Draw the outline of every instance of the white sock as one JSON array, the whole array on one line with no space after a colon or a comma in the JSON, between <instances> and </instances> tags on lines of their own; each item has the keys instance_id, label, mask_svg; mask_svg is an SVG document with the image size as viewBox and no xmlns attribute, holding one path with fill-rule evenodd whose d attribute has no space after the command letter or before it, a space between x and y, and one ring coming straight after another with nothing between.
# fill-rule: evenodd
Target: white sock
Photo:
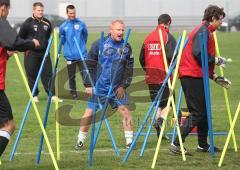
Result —
<instances>
[{"instance_id":1,"label":"white sock","mask_svg":"<svg viewBox=\"0 0 240 170\"><path fill-rule=\"evenodd\" d=\"M133 135L133 131L125 131L125 134L126 144L128 144L132 143Z\"/></svg>"},{"instance_id":2,"label":"white sock","mask_svg":"<svg viewBox=\"0 0 240 170\"><path fill-rule=\"evenodd\" d=\"M83 132L79 130L78 138L78 142L81 141L83 143L85 143L87 136L87 132Z\"/></svg>"}]
</instances>

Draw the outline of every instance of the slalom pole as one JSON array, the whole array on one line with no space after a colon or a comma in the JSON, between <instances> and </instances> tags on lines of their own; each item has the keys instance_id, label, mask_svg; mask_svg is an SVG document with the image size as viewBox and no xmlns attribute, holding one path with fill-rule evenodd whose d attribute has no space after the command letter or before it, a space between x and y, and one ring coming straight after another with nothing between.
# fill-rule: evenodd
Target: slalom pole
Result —
<instances>
[{"instance_id":1,"label":"slalom pole","mask_svg":"<svg viewBox=\"0 0 240 170\"><path fill-rule=\"evenodd\" d=\"M55 170L59 170L59 168L57 164L56 160L54 156L53 150L52 149L46 132L44 128L43 123L41 119L41 117L36 105L36 104L33 99L33 97L31 93L31 91L28 85L27 79L26 78L22 67L19 59L17 54L14 54L16 62L20 71L22 77L26 88L29 96L30 98L31 103L32 101L33 108L35 112L40 128L44 136L45 142L46 140L47 147L49 151L51 158L55 168Z\"/></svg>"},{"instance_id":2,"label":"slalom pole","mask_svg":"<svg viewBox=\"0 0 240 170\"><path fill-rule=\"evenodd\" d=\"M174 88L175 86L176 81L178 73L179 64L181 59L182 52L184 48L187 43L187 38L185 42L186 33L185 29L183 32L182 39L178 55L176 67L173 78L172 85L171 87ZM165 121L163 121L163 122L159 138L158 139L157 145L154 156L153 161L151 167L152 169L155 168L156 163L158 155L158 151L159 153L161 143L164 130L166 125ZM185 161L186 159L183 146L181 135L179 127L177 129L180 145L180 146L182 153L183 160ZM170 96L169 100L168 98L167 108L169 108L171 100L174 101L173 96ZM176 123L178 124L177 115L175 114L174 115L176 119ZM173 110L177 109L176 108L175 109L173 104ZM176 112L172 112L174 113Z\"/></svg>"},{"instance_id":3,"label":"slalom pole","mask_svg":"<svg viewBox=\"0 0 240 170\"><path fill-rule=\"evenodd\" d=\"M29 111L30 108L32 103L30 98L29 100L24 114L22 120L17 136L10 156L10 160L11 162L14 158L14 157L17 147L19 141L25 124ZM35 92L37 88L39 80L40 80L41 75L46 59L48 56L49 52L53 39L52 35L49 40L48 45L43 58L38 74L34 84L34 86L32 90L32 97ZM26 89L27 88L29 87L27 83Z\"/></svg>"},{"instance_id":4,"label":"slalom pole","mask_svg":"<svg viewBox=\"0 0 240 170\"><path fill-rule=\"evenodd\" d=\"M205 49L207 49L206 46L207 41L206 32L203 32L203 34L200 33L199 36L199 42L201 53L202 72L203 76L204 91L205 97L205 99L206 108L208 123L209 134L210 146L210 150L211 156L213 159L214 155L214 145L213 138L212 123L212 119L211 114L212 116L211 109L210 99L209 88L209 81L208 64L208 56L206 53Z\"/></svg>"},{"instance_id":5,"label":"slalom pole","mask_svg":"<svg viewBox=\"0 0 240 170\"><path fill-rule=\"evenodd\" d=\"M231 111L230 104L228 96L227 89L223 88L224 94L226 105L228 117L230 126L231 126L232 122L232 116ZM218 41L216 33L216 31L213 33L214 37L216 52L216 56L218 57L220 56L220 52L219 48ZM232 134L232 139L234 147L235 152L237 152L238 151L236 139L234 130ZM222 67L219 67L220 71L220 76L224 76L224 72Z\"/></svg>"},{"instance_id":6,"label":"slalom pole","mask_svg":"<svg viewBox=\"0 0 240 170\"><path fill-rule=\"evenodd\" d=\"M45 111L44 118L44 127L46 130L48 119L48 117L50 109L51 103L51 99L53 95L53 91L52 91L54 86L55 78L57 70L59 60L61 52L62 42L62 38L61 36L60 41L58 47L58 51L55 64L53 71L52 76L50 80L49 92L47 104ZM44 140L43 134L41 134L38 150L37 158L36 160L36 164L39 164L40 162L42 150L43 144L43 138Z\"/></svg>"},{"instance_id":7,"label":"slalom pole","mask_svg":"<svg viewBox=\"0 0 240 170\"><path fill-rule=\"evenodd\" d=\"M182 87L181 85L179 92L178 102L177 109L177 116L179 119L179 114L181 116L180 111L181 113L181 105L183 92ZM174 123L174 128L172 138L171 144L172 142L172 145L176 136L176 126ZM182 122L179 122L179 127L181 123ZM181 117L180 118L181 121Z\"/></svg>"},{"instance_id":8,"label":"slalom pole","mask_svg":"<svg viewBox=\"0 0 240 170\"><path fill-rule=\"evenodd\" d=\"M56 130L56 150L57 160L60 160L60 132L59 115L58 109L59 107L59 103L57 99L55 102L55 113L56 119L55 117L56 123L55 122ZM58 50L58 34L57 29L54 29L53 36L54 34L54 56L55 61L57 60ZM55 90L55 94L58 98L59 94L58 87L58 76L56 76L55 79L55 85L56 83ZM58 72L58 69L55 71Z\"/></svg>"},{"instance_id":9,"label":"slalom pole","mask_svg":"<svg viewBox=\"0 0 240 170\"><path fill-rule=\"evenodd\" d=\"M214 158L215 151L214 150L214 139L213 134L212 117L211 104L210 87L209 78L208 67L209 69L208 62L208 57L207 40L207 34L205 31L203 34L203 40L204 40L203 44L205 56L205 68L206 74L205 72L206 77L205 77L207 88L207 100L208 106L207 104L208 109L207 114L208 112L208 122L209 132L210 148L212 158Z\"/></svg>"},{"instance_id":10,"label":"slalom pole","mask_svg":"<svg viewBox=\"0 0 240 170\"><path fill-rule=\"evenodd\" d=\"M240 109L240 102L239 102L236 112L231 125L227 138L225 143L224 148L221 155L218 165L218 167L221 167L222 164L227 150L230 140L231 136L234 131L234 129L237 119L239 115Z\"/></svg>"}]
</instances>

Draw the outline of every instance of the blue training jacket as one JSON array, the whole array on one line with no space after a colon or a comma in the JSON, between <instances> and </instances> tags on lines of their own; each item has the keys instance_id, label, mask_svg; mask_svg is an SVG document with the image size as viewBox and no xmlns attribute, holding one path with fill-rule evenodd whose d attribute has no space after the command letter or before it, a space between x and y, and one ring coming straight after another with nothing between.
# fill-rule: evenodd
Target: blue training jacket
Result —
<instances>
[{"instance_id":1,"label":"blue training jacket","mask_svg":"<svg viewBox=\"0 0 240 170\"><path fill-rule=\"evenodd\" d=\"M74 36L76 37L77 41L79 44L83 57L86 58L87 52L86 46L88 35L87 27L85 23L82 21L78 19L76 19L72 21L68 19L62 24L61 24L59 32L59 36L62 36L63 40L64 50L64 57L68 60L72 61L73 60L80 60L81 58L75 42L74 40Z\"/></svg>"},{"instance_id":2,"label":"blue training jacket","mask_svg":"<svg viewBox=\"0 0 240 170\"><path fill-rule=\"evenodd\" d=\"M104 94L108 92L110 86L113 80L113 74L116 70L116 75L115 79L113 83L113 90L119 87L127 88L130 84L132 80L134 60L132 56L132 50L130 44L128 44L123 51L123 44L124 40L119 42L115 41L109 35L104 38L103 48L102 51L102 55L99 57L100 40L95 41L92 45L86 60L90 74L98 90L98 93ZM84 83L85 87L91 86L85 73L84 79ZM120 61L120 57L122 58Z\"/></svg>"}]
</instances>

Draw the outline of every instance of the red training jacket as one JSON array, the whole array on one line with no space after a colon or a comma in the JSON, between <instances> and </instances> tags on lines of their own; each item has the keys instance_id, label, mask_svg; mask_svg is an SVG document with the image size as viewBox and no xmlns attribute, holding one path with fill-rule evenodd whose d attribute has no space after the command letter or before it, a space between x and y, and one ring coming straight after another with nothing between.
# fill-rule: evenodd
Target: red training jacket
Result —
<instances>
[{"instance_id":1,"label":"red training jacket","mask_svg":"<svg viewBox=\"0 0 240 170\"><path fill-rule=\"evenodd\" d=\"M202 73L201 60L201 53L199 45L199 38L198 40L199 33L203 32L204 30L207 31L208 37L208 41L207 47L209 58L213 61L215 60L214 59L210 57L215 57L215 44L213 34L214 30L213 26L209 25L210 24L205 21L203 21L201 25L197 26L190 34L188 38L188 42L182 54L182 55L179 67L179 78L181 78L185 76L192 77L201 78L203 77ZM213 74L214 68L215 63L213 62L209 62L209 74L210 78Z\"/></svg>"}]
</instances>

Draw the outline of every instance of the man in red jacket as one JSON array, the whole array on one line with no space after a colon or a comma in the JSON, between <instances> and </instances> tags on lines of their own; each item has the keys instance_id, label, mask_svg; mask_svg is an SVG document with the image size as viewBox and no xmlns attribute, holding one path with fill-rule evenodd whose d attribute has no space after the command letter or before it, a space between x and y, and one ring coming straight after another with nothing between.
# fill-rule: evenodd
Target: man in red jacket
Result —
<instances>
[{"instance_id":1,"label":"man in red jacket","mask_svg":"<svg viewBox=\"0 0 240 170\"><path fill-rule=\"evenodd\" d=\"M186 119L184 126L181 126L181 136L184 143L185 139L195 126L197 127L198 133L198 143L197 152L209 152L210 146L207 142L208 130L208 126L206 110L203 80L202 70L201 63L201 51L199 45L199 34L203 34L204 31L206 31L208 40L207 41L208 58L209 68L209 77L216 81L219 84L227 88L230 86L231 82L226 79L222 77L217 76L214 72L214 65L225 67L228 60L222 57L216 57L215 49L215 45L214 41L213 32L221 26L222 20L225 16L223 9L217 6L211 5L205 9L203 18L202 23L193 30L190 34L188 38L188 42L183 52L179 67L179 76L181 83L185 96L187 105L190 115ZM179 145L178 137L176 137L174 142L170 147L170 151L177 154L181 154L181 151ZM219 148L214 147L215 152L219 151ZM186 154L187 152L186 148L185 150Z\"/></svg>"},{"instance_id":2,"label":"man in red jacket","mask_svg":"<svg viewBox=\"0 0 240 170\"><path fill-rule=\"evenodd\" d=\"M167 61L168 63L168 68L172 59L174 51L176 45L176 41L174 37L170 34L169 29L171 22L171 17L167 14L161 14L158 19L158 25L155 30L150 33L145 39L142 47L139 60L141 65L146 72L146 76L145 81L148 86L151 100L154 101L160 88L161 88L163 82L166 76L166 74L161 46L160 39L159 30L161 30L166 52ZM163 94L161 100L159 104L155 122L154 126L157 132L157 137L159 137L161 129L162 124L165 119L167 110L166 108L169 95L169 91L168 86L165 86Z\"/></svg>"},{"instance_id":3,"label":"man in red jacket","mask_svg":"<svg viewBox=\"0 0 240 170\"><path fill-rule=\"evenodd\" d=\"M16 33L9 23L6 19L8 15L10 6L10 0L0 0L0 158L4 151L10 139L11 134L14 132L15 125L13 119L13 117L11 107L7 97L4 92L5 86L6 65L9 54L7 50L15 50L24 51L30 49L32 49L38 46L39 46L39 42L35 39L31 40L24 40L18 37Z\"/></svg>"}]
</instances>

